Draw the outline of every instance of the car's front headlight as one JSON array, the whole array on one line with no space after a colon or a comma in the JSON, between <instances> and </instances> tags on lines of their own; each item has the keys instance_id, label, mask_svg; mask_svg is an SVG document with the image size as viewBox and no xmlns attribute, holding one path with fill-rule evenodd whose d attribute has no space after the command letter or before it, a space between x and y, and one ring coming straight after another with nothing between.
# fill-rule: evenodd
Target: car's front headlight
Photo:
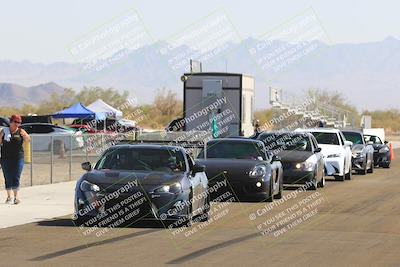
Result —
<instances>
[{"instance_id":1,"label":"car's front headlight","mask_svg":"<svg viewBox=\"0 0 400 267\"><path fill-rule=\"evenodd\" d=\"M379 151L379 153L385 153L389 151L389 148L387 147L382 147Z\"/></svg>"},{"instance_id":2,"label":"car's front headlight","mask_svg":"<svg viewBox=\"0 0 400 267\"><path fill-rule=\"evenodd\" d=\"M326 157L328 158L334 158L339 157L342 155L338 154L331 154Z\"/></svg>"},{"instance_id":3,"label":"car's front headlight","mask_svg":"<svg viewBox=\"0 0 400 267\"><path fill-rule=\"evenodd\" d=\"M100 191L100 187L97 185L89 182L85 180L81 182L80 187L81 191L86 192L90 191L93 192L98 192Z\"/></svg>"},{"instance_id":4,"label":"car's front headlight","mask_svg":"<svg viewBox=\"0 0 400 267\"><path fill-rule=\"evenodd\" d=\"M267 172L267 169L265 165L257 165L249 172L249 176L253 178L257 178L265 176Z\"/></svg>"},{"instance_id":5,"label":"car's front headlight","mask_svg":"<svg viewBox=\"0 0 400 267\"><path fill-rule=\"evenodd\" d=\"M177 193L181 191L182 187L180 183L178 182L175 183L166 185L164 185L154 190L154 193Z\"/></svg>"},{"instance_id":6,"label":"car's front headlight","mask_svg":"<svg viewBox=\"0 0 400 267\"><path fill-rule=\"evenodd\" d=\"M353 151L352 154L352 156L358 158L359 157L363 157L364 156L362 152L363 151Z\"/></svg>"},{"instance_id":7,"label":"car's front headlight","mask_svg":"<svg viewBox=\"0 0 400 267\"><path fill-rule=\"evenodd\" d=\"M296 169L301 170L311 171L313 169L314 165L314 163L309 161L304 161L306 162L297 163L295 166Z\"/></svg>"}]
</instances>

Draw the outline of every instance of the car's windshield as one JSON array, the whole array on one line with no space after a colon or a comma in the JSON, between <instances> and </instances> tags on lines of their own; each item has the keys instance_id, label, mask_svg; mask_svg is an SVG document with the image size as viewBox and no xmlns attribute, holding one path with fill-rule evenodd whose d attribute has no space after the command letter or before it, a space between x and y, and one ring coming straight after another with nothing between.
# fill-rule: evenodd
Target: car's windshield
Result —
<instances>
[{"instance_id":1,"label":"car's windshield","mask_svg":"<svg viewBox=\"0 0 400 267\"><path fill-rule=\"evenodd\" d=\"M311 151L311 145L310 140L308 136L304 134L282 133L271 133L265 134L260 135L258 139L264 142L267 150L286 150L307 151Z\"/></svg>"},{"instance_id":2,"label":"car's windshield","mask_svg":"<svg viewBox=\"0 0 400 267\"><path fill-rule=\"evenodd\" d=\"M251 142L229 141L219 141L215 142L212 142L207 145L207 158L217 158L238 159L244 159L265 160L264 146L258 142ZM201 151L198 158L204 158L204 151Z\"/></svg>"},{"instance_id":3,"label":"car's windshield","mask_svg":"<svg viewBox=\"0 0 400 267\"><path fill-rule=\"evenodd\" d=\"M373 142L373 144L383 144L381 140L378 136L364 135L365 142Z\"/></svg>"},{"instance_id":4,"label":"car's windshield","mask_svg":"<svg viewBox=\"0 0 400 267\"><path fill-rule=\"evenodd\" d=\"M350 141L354 143L352 144L364 144L363 139L361 134L356 132L343 132L344 135L347 141Z\"/></svg>"},{"instance_id":5,"label":"car's windshield","mask_svg":"<svg viewBox=\"0 0 400 267\"><path fill-rule=\"evenodd\" d=\"M339 145L339 141L338 137L336 133L320 132L312 132L312 133L316 139L319 144L326 144L335 145Z\"/></svg>"},{"instance_id":6,"label":"car's windshield","mask_svg":"<svg viewBox=\"0 0 400 267\"><path fill-rule=\"evenodd\" d=\"M106 151L96 165L95 169L123 170L128 171L150 171L173 172L182 172L186 170L186 166L184 156L182 152L173 150L166 149L148 148L124 147L122 148L114 148Z\"/></svg>"}]
</instances>

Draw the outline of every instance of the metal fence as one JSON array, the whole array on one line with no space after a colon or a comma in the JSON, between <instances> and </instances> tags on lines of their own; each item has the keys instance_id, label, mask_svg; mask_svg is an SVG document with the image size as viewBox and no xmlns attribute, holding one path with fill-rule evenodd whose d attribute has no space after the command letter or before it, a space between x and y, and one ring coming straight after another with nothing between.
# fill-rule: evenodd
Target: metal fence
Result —
<instances>
[{"instance_id":1,"label":"metal fence","mask_svg":"<svg viewBox=\"0 0 400 267\"><path fill-rule=\"evenodd\" d=\"M136 143L153 143L169 145L176 145L184 147L195 158L204 146L206 141L212 138L210 133L206 132L183 132L167 133L163 132L145 133L115 134L81 134L83 135L32 134L30 146L25 153L26 162L22 173L20 182L22 187L47 184L77 180L84 172L81 168L81 163L88 161L94 164L102 152L109 147L115 144L123 142ZM394 148L400 148L400 143L399 138L390 137ZM4 189L4 181L3 172L0 170L0 189Z\"/></svg>"},{"instance_id":2,"label":"metal fence","mask_svg":"<svg viewBox=\"0 0 400 267\"><path fill-rule=\"evenodd\" d=\"M207 139L210 135L199 132L201 134L187 133L171 133L158 132L138 134L136 133L124 134L93 134L71 135L49 134L32 134L30 146L25 148L25 163L20 182L21 187L48 184L77 180L84 172L81 168L81 163L88 161L92 163L96 162L100 154L109 147L122 142L139 143L159 143L173 145L179 145L188 148L190 153L195 157L199 151L199 147L196 143ZM4 181L3 172L0 170L0 189L4 189Z\"/></svg>"}]
</instances>

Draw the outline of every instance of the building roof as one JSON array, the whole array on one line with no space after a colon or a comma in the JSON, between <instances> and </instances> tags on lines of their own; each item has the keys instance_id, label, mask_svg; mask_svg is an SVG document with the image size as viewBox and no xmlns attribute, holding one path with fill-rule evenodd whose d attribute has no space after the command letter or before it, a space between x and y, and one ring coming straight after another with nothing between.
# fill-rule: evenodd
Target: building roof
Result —
<instances>
[{"instance_id":1,"label":"building roof","mask_svg":"<svg viewBox=\"0 0 400 267\"><path fill-rule=\"evenodd\" d=\"M220 72L199 72L197 73L184 73L185 76L245 76L254 78L253 77L253 76L248 74L242 73L238 73Z\"/></svg>"}]
</instances>

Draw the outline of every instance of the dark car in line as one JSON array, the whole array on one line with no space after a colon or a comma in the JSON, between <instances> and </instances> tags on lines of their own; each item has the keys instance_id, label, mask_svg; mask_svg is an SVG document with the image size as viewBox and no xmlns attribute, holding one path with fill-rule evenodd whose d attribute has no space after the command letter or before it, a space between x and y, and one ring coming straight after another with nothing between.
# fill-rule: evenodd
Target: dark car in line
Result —
<instances>
[{"instance_id":1,"label":"dark car in line","mask_svg":"<svg viewBox=\"0 0 400 267\"><path fill-rule=\"evenodd\" d=\"M379 136L372 135L368 135L364 134L364 138L366 143L372 145L374 149L374 166L377 166L385 168L390 168L391 160L391 153L390 148L387 141L382 142L382 141Z\"/></svg>"},{"instance_id":2,"label":"dark car in line","mask_svg":"<svg viewBox=\"0 0 400 267\"><path fill-rule=\"evenodd\" d=\"M352 148L352 169L358 173L364 175L367 173L373 173L374 167L374 149L372 145L366 143L363 133L359 131L355 130L342 130L343 133L347 141L351 141L353 143Z\"/></svg>"},{"instance_id":3,"label":"dark car in line","mask_svg":"<svg viewBox=\"0 0 400 267\"><path fill-rule=\"evenodd\" d=\"M195 220L202 221L208 220L209 202L208 182L204 166L196 164L184 148L175 146L168 146L144 144L125 144L111 147L103 153L93 169L89 162L82 163L82 168L87 171L77 182L75 192L75 219L78 224L93 225L99 227L110 225L116 226L130 224L139 220L157 220L178 226L190 223Z\"/></svg>"},{"instance_id":4,"label":"dark car in line","mask_svg":"<svg viewBox=\"0 0 400 267\"><path fill-rule=\"evenodd\" d=\"M84 140L80 131L76 131L73 129L47 123L27 123L21 125L21 128L25 130L28 134L33 135L31 143L33 151L50 151L52 144L53 140L53 150L58 151L60 146L63 145L65 150L70 150L71 148L74 150L79 149L84 147Z\"/></svg>"},{"instance_id":5,"label":"dark car in line","mask_svg":"<svg viewBox=\"0 0 400 267\"><path fill-rule=\"evenodd\" d=\"M201 151L195 162L206 166L206 172L211 186L225 182L225 187L221 187L218 192L214 192L211 197L214 200L218 201L220 197L227 193L231 194L234 200L249 201L267 201L272 202L274 198L278 199L282 198L283 190L283 172L282 165L279 158L270 154L265 150L265 146L261 141L244 138L224 138L207 141L206 148Z\"/></svg>"},{"instance_id":6,"label":"dark car in line","mask_svg":"<svg viewBox=\"0 0 400 267\"><path fill-rule=\"evenodd\" d=\"M264 142L267 149L281 158L283 169L283 180L284 184L294 185L301 184L306 184L308 188L315 190L319 187L325 187L325 169L323 156L315 138L311 133L299 132L264 132L258 136L258 139Z\"/></svg>"},{"instance_id":7,"label":"dark car in line","mask_svg":"<svg viewBox=\"0 0 400 267\"><path fill-rule=\"evenodd\" d=\"M10 123L8 118L2 117L0 117L0 129L5 127L9 127Z\"/></svg>"}]
</instances>

